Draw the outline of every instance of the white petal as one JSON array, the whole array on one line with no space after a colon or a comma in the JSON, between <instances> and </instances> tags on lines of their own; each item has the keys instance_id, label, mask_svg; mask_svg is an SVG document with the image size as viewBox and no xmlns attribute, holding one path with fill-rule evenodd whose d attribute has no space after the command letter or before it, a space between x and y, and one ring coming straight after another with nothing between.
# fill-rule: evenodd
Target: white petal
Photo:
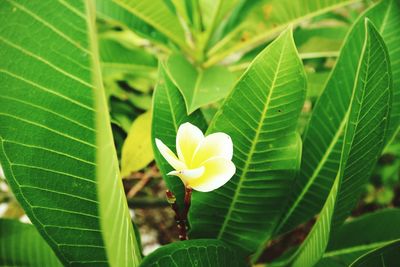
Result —
<instances>
[{"instance_id":1,"label":"white petal","mask_svg":"<svg viewBox=\"0 0 400 267\"><path fill-rule=\"evenodd\" d=\"M202 167L194 169L188 169L177 171L172 171L167 174L170 175L174 175L180 177L185 185L187 185L191 180L196 179L200 177L204 174L205 170L205 168L203 165Z\"/></svg>"},{"instance_id":2,"label":"white petal","mask_svg":"<svg viewBox=\"0 0 400 267\"><path fill-rule=\"evenodd\" d=\"M215 133L209 135L205 137L195 153L194 158L193 156L192 166L196 167L197 166L201 166L203 162L214 157L222 157L228 160L231 160L233 155L233 145L232 140L229 135L219 132Z\"/></svg>"},{"instance_id":3,"label":"white petal","mask_svg":"<svg viewBox=\"0 0 400 267\"><path fill-rule=\"evenodd\" d=\"M189 186L198 191L204 192L208 192L216 189L222 186L232 178L236 171L235 166L232 161L222 157L218 157L210 159L204 162L205 171L203 175L199 178L188 181L188 186Z\"/></svg>"},{"instance_id":4,"label":"white petal","mask_svg":"<svg viewBox=\"0 0 400 267\"><path fill-rule=\"evenodd\" d=\"M195 126L187 122L181 125L180 126L177 133L176 143L178 158L183 162L190 168L190 163L193 157L193 155L201 141L205 138L201 130Z\"/></svg>"},{"instance_id":5,"label":"white petal","mask_svg":"<svg viewBox=\"0 0 400 267\"><path fill-rule=\"evenodd\" d=\"M157 139L155 139L155 142L157 147L161 154L170 165L176 170L181 170L186 168L185 164L179 160L176 156L161 140Z\"/></svg>"}]
</instances>

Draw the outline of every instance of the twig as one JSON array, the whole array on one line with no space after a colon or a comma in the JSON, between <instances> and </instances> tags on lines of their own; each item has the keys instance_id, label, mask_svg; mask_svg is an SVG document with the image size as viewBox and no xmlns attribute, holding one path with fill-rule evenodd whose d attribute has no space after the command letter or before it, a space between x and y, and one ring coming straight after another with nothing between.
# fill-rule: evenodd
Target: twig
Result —
<instances>
[{"instance_id":1,"label":"twig","mask_svg":"<svg viewBox=\"0 0 400 267\"><path fill-rule=\"evenodd\" d=\"M152 177L153 176L149 175L147 174L148 173L144 174L142 178L131 188L127 194L128 199L129 198L133 198L138 192L140 192L149 181Z\"/></svg>"},{"instance_id":2,"label":"twig","mask_svg":"<svg viewBox=\"0 0 400 267\"><path fill-rule=\"evenodd\" d=\"M129 178L140 179L129 191L127 194L128 199L129 198L133 198L137 193L141 191L144 187L152 178L155 178L160 175L159 174L155 168L153 165L147 172L143 173L136 173L137 177L133 175Z\"/></svg>"},{"instance_id":3,"label":"twig","mask_svg":"<svg viewBox=\"0 0 400 267\"><path fill-rule=\"evenodd\" d=\"M178 205L177 204L175 195L169 190L166 191L167 200L170 204L171 208L174 210L175 214L175 218L177 225L179 237L180 240L188 240L187 229L186 220L187 222L187 215L189 208L190 205L191 189L186 189L185 194L185 201L184 199L185 205L184 212L181 214L179 211Z\"/></svg>"},{"instance_id":4,"label":"twig","mask_svg":"<svg viewBox=\"0 0 400 267\"><path fill-rule=\"evenodd\" d=\"M187 217L190 207L191 203L191 199L192 189L188 187L186 187L185 190L184 207L184 213L182 215L183 219L184 217L185 221L187 221Z\"/></svg>"}]
</instances>

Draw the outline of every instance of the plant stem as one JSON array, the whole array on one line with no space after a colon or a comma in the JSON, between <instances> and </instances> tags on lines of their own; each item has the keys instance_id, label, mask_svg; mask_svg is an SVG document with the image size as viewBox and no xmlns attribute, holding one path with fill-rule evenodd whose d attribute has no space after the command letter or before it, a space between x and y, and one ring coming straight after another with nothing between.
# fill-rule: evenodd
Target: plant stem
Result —
<instances>
[{"instance_id":1,"label":"plant stem","mask_svg":"<svg viewBox=\"0 0 400 267\"><path fill-rule=\"evenodd\" d=\"M185 191L184 206L185 207L184 210L183 217L187 222L187 217L190 207L191 203L191 199L192 189L187 187L185 187Z\"/></svg>"},{"instance_id":2,"label":"plant stem","mask_svg":"<svg viewBox=\"0 0 400 267\"><path fill-rule=\"evenodd\" d=\"M191 197L192 189L190 188L185 188L184 209L183 213L180 213L178 206L176 202L176 198L174 194L169 190L166 191L167 200L175 213L175 218L178 230L179 238L181 240L188 240L187 229L187 217L191 202Z\"/></svg>"}]
</instances>

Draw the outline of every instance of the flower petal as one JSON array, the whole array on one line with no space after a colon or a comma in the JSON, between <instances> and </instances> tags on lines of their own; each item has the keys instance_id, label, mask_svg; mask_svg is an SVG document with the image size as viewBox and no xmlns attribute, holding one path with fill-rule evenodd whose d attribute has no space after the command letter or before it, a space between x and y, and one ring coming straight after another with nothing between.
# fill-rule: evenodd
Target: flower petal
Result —
<instances>
[{"instance_id":1,"label":"flower petal","mask_svg":"<svg viewBox=\"0 0 400 267\"><path fill-rule=\"evenodd\" d=\"M194 169L188 169L177 171L172 171L167 174L170 175L174 175L180 177L184 184L187 185L192 180L200 177L204 174L205 168L203 165L202 167Z\"/></svg>"},{"instance_id":2,"label":"flower petal","mask_svg":"<svg viewBox=\"0 0 400 267\"><path fill-rule=\"evenodd\" d=\"M176 144L177 152L179 159L183 162L189 167L191 161L194 153L200 143L204 138L204 136L201 130L195 126L187 122L181 125L180 126L177 133Z\"/></svg>"},{"instance_id":3,"label":"flower petal","mask_svg":"<svg viewBox=\"0 0 400 267\"><path fill-rule=\"evenodd\" d=\"M191 166L201 166L203 162L214 157L222 157L228 160L231 160L233 155L233 145L232 140L229 135L221 132L217 132L219 133L214 133L206 136L202 142L199 146L195 154L191 163Z\"/></svg>"},{"instance_id":4,"label":"flower petal","mask_svg":"<svg viewBox=\"0 0 400 267\"><path fill-rule=\"evenodd\" d=\"M156 138L155 141L157 147L161 154L168 163L176 170L178 170L178 171L186 168L185 164L179 160L173 152L160 140Z\"/></svg>"},{"instance_id":5,"label":"flower petal","mask_svg":"<svg viewBox=\"0 0 400 267\"><path fill-rule=\"evenodd\" d=\"M232 178L236 171L235 164L234 166L233 162L223 157L215 157L204 162L203 166L205 167L205 171L203 175L199 178L188 181L188 186L198 191L204 192L208 192L216 189L222 186Z\"/></svg>"}]
</instances>

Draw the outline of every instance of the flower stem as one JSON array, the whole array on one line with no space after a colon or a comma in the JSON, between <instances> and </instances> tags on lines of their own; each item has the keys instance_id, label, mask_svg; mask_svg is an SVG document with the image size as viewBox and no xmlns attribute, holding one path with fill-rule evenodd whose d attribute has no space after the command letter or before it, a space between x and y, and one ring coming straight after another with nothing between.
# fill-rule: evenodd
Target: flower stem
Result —
<instances>
[{"instance_id":1,"label":"flower stem","mask_svg":"<svg viewBox=\"0 0 400 267\"><path fill-rule=\"evenodd\" d=\"M187 216L190 208L191 202L192 189L188 187L185 187L185 191L184 206L184 210L183 217L186 221L187 220Z\"/></svg>"},{"instance_id":2,"label":"flower stem","mask_svg":"<svg viewBox=\"0 0 400 267\"><path fill-rule=\"evenodd\" d=\"M180 213L179 210L178 206L176 202L176 198L174 194L169 190L166 191L167 200L171 207L175 213L175 218L178 230L179 238L181 240L188 240L187 229L187 224L186 226L188 212L190 207L191 201L191 197L192 189L190 188L185 188L184 209L183 213Z\"/></svg>"}]
</instances>

